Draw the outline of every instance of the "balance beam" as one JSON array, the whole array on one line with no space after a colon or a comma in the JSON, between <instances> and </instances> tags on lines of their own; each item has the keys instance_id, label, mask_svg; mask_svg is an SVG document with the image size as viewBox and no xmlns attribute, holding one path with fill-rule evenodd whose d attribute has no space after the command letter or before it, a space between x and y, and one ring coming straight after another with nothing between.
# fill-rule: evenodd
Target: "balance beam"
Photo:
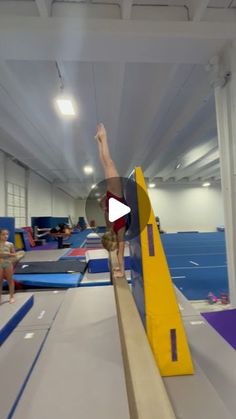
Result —
<instances>
[{"instance_id":1,"label":"balance beam","mask_svg":"<svg viewBox=\"0 0 236 419\"><path fill-rule=\"evenodd\" d=\"M116 252L110 252L110 265L111 279L113 284L117 308L117 312L120 334L128 398L131 419L176 419L175 415L158 368L146 336L145 330L142 323L126 278L115 278L113 274L113 269L118 266L118 262Z\"/></svg>"}]
</instances>

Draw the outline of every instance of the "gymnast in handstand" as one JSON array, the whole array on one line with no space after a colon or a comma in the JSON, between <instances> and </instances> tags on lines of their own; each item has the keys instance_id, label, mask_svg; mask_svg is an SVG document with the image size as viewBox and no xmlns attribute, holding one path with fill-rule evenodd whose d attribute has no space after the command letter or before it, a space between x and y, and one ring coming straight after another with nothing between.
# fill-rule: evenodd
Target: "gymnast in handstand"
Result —
<instances>
[{"instance_id":1,"label":"gymnast in handstand","mask_svg":"<svg viewBox=\"0 0 236 419\"><path fill-rule=\"evenodd\" d=\"M108 231L102 236L102 243L105 249L109 251L117 249L117 254L119 266L114 272L115 277L124 277L124 261L125 239L125 233L128 227L128 217L122 217L111 223L108 218L109 199L113 198L122 203L126 204L124 196L122 182L120 178L115 165L110 155L107 139L107 134L103 124L98 124L97 129L96 138L98 145L100 158L104 171L107 187L107 191L103 198L101 199L100 204L104 211L104 214Z\"/></svg>"}]
</instances>

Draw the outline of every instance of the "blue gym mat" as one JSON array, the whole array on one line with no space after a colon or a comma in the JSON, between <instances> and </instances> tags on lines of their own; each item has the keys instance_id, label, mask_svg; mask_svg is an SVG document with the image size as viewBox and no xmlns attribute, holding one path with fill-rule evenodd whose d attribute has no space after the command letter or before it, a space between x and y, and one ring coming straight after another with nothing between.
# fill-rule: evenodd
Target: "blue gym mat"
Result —
<instances>
[{"instance_id":1,"label":"blue gym mat","mask_svg":"<svg viewBox=\"0 0 236 419\"><path fill-rule=\"evenodd\" d=\"M221 293L228 293L228 286L227 265L225 243L225 235L221 232L213 232L209 233L180 233L162 234L161 237L171 275L174 283L188 299L193 300L206 299L210 290L219 297Z\"/></svg>"},{"instance_id":2,"label":"blue gym mat","mask_svg":"<svg viewBox=\"0 0 236 419\"><path fill-rule=\"evenodd\" d=\"M71 256L67 254L63 255L61 258L60 256L60 260L78 261L85 262L86 258L85 260L85 256Z\"/></svg>"},{"instance_id":3,"label":"blue gym mat","mask_svg":"<svg viewBox=\"0 0 236 419\"><path fill-rule=\"evenodd\" d=\"M163 245L168 244L184 243L185 244L193 244L193 245L201 243L208 243L208 244L212 242L213 244L218 243L225 243L225 237L224 233L214 232L211 232L207 233L190 233L186 235L187 234L181 233L175 233L161 234L161 238Z\"/></svg>"},{"instance_id":4,"label":"blue gym mat","mask_svg":"<svg viewBox=\"0 0 236 419\"><path fill-rule=\"evenodd\" d=\"M87 229L78 233L75 233L69 237L68 241L71 243L71 248L75 248L82 247L87 236L87 235L91 233L91 229Z\"/></svg>"},{"instance_id":5,"label":"blue gym mat","mask_svg":"<svg viewBox=\"0 0 236 419\"><path fill-rule=\"evenodd\" d=\"M193 281L194 282L190 282L190 281L183 286L180 286L184 284L183 283L179 284L178 281L174 280L175 284L178 288L188 300L207 300L207 297L210 291L213 290L213 293L219 297L222 291L223 292L228 294L229 291L227 286L225 285L225 281L222 280L221 285L213 283L211 285L210 283L203 280L198 280L197 283Z\"/></svg>"},{"instance_id":6,"label":"blue gym mat","mask_svg":"<svg viewBox=\"0 0 236 419\"><path fill-rule=\"evenodd\" d=\"M164 248L166 255L196 255L217 254L221 254L225 252L225 247L224 243L215 244L214 246L210 244L206 243L204 244L198 244L190 246L191 245L176 244L176 247L170 246L165 245Z\"/></svg>"},{"instance_id":7,"label":"blue gym mat","mask_svg":"<svg viewBox=\"0 0 236 419\"><path fill-rule=\"evenodd\" d=\"M170 269L171 275L174 283L185 296L190 300L199 300L207 299L208 294L211 290L215 295L220 296L221 293L228 293L227 270L226 266L218 266L206 268L207 267L198 268L200 267L185 269L187 268L174 269Z\"/></svg>"},{"instance_id":8,"label":"blue gym mat","mask_svg":"<svg viewBox=\"0 0 236 419\"><path fill-rule=\"evenodd\" d=\"M96 273L109 272L109 269L108 258L104 259L90 259L88 263L88 272L91 273ZM131 260L130 256L126 256L124 259L125 265L125 270L130 270L131 268Z\"/></svg>"},{"instance_id":9,"label":"blue gym mat","mask_svg":"<svg viewBox=\"0 0 236 419\"><path fill-rule=\"evenodd\" d=\"M1 308L0 329L0 345L4 344L3 343L18 324L30 309L33 305L34 301L34 297L33 294L25 294L21 295L15 295L15 303L10 305L8 301L4 301Z\"/></svg>"},{"instance_id":10,"label":"blue gym mat","mask_svg":"<svg viewBox=\"0 0 236 419\"><path fill-rule=\"evenodd\" d=\"M21 274L15 274L14 277L15 280L24 286L30 287L47 288L66 288L77 287L83 276L83 274L79 273L58 273L56 274L29 274L25 275Z\"/></svg>"},{"instance_id":11,"label":"blue gym mat","mask_svg":"<svg viewBox=\"0 0 236 419\"><path fill-rule=\"evenodd\" d=\"M67 260L61 260L56 261L46 261L30 262L26 262L18 263L15 270L15 274L42 274L63 273L75 273L79 272L82 273L86 270L87 264L86 262Z\"/></svg>"},{"instance_id":12,"label":"blue gym mat","mask_svg":"<svg viewBox=\"0 0 236 419\"><path fill-rule=\"evenodd\" d=\"M225 253L221 253L219 254L195 255L196 254L186 255L167 255L167 259L169 268L184 267L182 268L187 267L187 268L191 267L206 266L212 266L212 267L220 265L226 265L226 255Z\"/></svg>"}]
</instances>

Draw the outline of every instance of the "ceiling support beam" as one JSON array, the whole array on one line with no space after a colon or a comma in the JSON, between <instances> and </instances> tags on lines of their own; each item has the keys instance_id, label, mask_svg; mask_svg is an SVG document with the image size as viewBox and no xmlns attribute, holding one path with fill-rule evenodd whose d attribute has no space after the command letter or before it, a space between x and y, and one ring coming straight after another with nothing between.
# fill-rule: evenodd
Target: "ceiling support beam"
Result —
<instances>
[{"instance_id":1,"label":"ceiling support beam","mask_svg":"<svg viewBox=\"0 0 236 419\"><path fill-rule=\"evenodd\" d=\"M131 14L132 8L133 0L122 0L121 7L121 15L122 19L126 20L131 18Z\"/></svg>"},{"instance_id":2,"label":"ceiling support beam","mask_svg":"<svg viewBox=\"0 0 236 419\"><path fill-rule=\"evenodd\" d=\"M53 146L48 137L44 136L40 130L39 126L40 122L36 118L32 118L29 116L32 112L37 115L37 111L33 111L33 106L27 99L27 94L23 90L15 78L8 65L2 60L0 60L0 89L1 95L0 106L2 106L7 113L0 112L0 125L8 134L8 135L18 143L21 143L23 147L30 151L30 153L36 160L43 162L44 167L47 167L50 174L55 168L57 170L58 162L53 152L54 151ZM45 154L45 148L42 144L45 140L50 153ZM8 115L14 115L13 122L9 123ZM65 176L63 174L59 174L60 180L65 180Z\"/></svg>"},{"instance_id":3,"label":"ceiling support beam","mask_svg":"<svg viewBox=\"0 0 236 419\"><path fill-rule=\"evenodd\" d=\"M44 18L46 17L50 17L51 16L51 12L52 0L35 0L40 16Z\"/></svg>"},{"instance_id":4,"label":"ceiling support beam","mask_svg":"<svg viewBox=\"0 0 236 419\"><path fill-rule=\"evenodd\" d=\"M236 39L236 23L188 22L162 22L138 21L103 19L57 18L53 17L40 19L35 17L30 18L5 16L0 18L0 54L3 59L30 60L58 60L119 62L182 63L206 63L210 56L217 54L227 42Z\"/></svg>"},{"instance_id":5,"label":"ceiling support beam","mask_svg":"<svg viewBox=\"0 0 236 419\"><path fill-rule=\"evenodd\" d=\"M143 150L138 156L137 151L136 151L134 160L130 162L129 171L132 171L137 161L144 162L148 156L152 141L153 138L156 137L156 131L161 123L167 112L173 102L173 98L180 92L181 88L185 81L189 76L192 70L192 66L181 66L180 64L176 64L172 66L172 67L165 84L159 93L159 102L157 106L153 107L152 114L150 114L150 122L148 126L148 131L144 132L141 137L140 140L136 139L136 143L135 145L137 149L142 149L141 145L143 141L143 138L146 138L147 143L146 154L143 154ZM151 154L155 153L156 141L154 141L154 149Z\"/></svg>"},{"instance_id":6,"label":"ceiling support beam","mask_svg":"<svg viewBox=\"0 0 236 419\"><path fill-rule=\"evenodd\" d=\"M199 179L199 178L204 179L208 179L219 175L220 171L220 167L219 158L213 161L211 165L210 164L206 166L207 167L203 169L195 172L194 175L190 176L189 177L189 181L193 181Z\"/></svg>"},{"instance_id":7,"label":"ceiling support beam","mask_svg":"<svg viewBox=\"0 0 236 419\"><path fill-rule=\"evenodd\" d=\"M197 87L199 88L192 91L192 95L193 96L189 97L188 106L182 106L178 112L178 116L168 128L163 132L158 132L157 130L152 133L152 138L156 140L156 141L152 141L153 146L149 150L147 156L143 157L143 168L151 178L157 175L158 177L157 168L158 166L160 171L164 155L171 151L173 144L176 140L176 139L185 128L186 121L191 121L204 105L206 100L212 96L212 91L206 80ZM181 99L182 90L186 89L182 85L177 93ZM153 153L156 153L158 157L153 164L152 160ZM193 77L190 70L189 76L187 76L186 82L187 84L188 77ZM157 137L158 139L158 145L157 143ZM174 97L171 99L174 100Z\"/></svg>"},{"instance_id":8,"label":"ceiling support beam","mask_svg":"<svg viewBox=\"0 0 236 419\"><path fill-rule=\"evenodd\" d=\"M217 146L216 149L211 152L208 153L204 156L203 156L188 166L187 166L185 171L183 168L184 176L191 178L196 178L199 176L204 176L203 172L207 169L210 168L217 163L219 164L219 151ZM181 171L180 169L179 173L177 169L178 175L174 177L177 181L181 179L183 175L181 177ZM193 171L195 173L192 175Z\"/></svg>"},{"instance_id":9,"label":"ceiling support beam","mask_svg":"<svg viewBox=\"0 0 236 419\"><path fill-rule=\"evenodd\" d=\"M190 16L191 20L195 22L200 22L208 5L210 1L211 0L189 0L189 4Z\"/></svg>"}]
</instances>

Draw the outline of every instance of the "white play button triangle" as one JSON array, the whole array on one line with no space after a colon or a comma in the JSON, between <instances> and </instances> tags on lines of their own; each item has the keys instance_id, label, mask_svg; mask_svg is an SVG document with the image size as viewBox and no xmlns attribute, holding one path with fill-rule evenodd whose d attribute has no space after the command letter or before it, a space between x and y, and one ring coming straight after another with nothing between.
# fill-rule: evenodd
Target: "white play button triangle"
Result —
<instances>
[{"instance_id":1,"label":"white play button triangle","mask_svg":"<svg viewBox=\"0 0 236 419\"><path fill-rule=\"evenodd\" d=\"M122 217L126 215L131 212L131 208L121 202L113 198L110 198L108 204L108 217L110 222L113 222Z\"/></svg>"}]
</instances>

